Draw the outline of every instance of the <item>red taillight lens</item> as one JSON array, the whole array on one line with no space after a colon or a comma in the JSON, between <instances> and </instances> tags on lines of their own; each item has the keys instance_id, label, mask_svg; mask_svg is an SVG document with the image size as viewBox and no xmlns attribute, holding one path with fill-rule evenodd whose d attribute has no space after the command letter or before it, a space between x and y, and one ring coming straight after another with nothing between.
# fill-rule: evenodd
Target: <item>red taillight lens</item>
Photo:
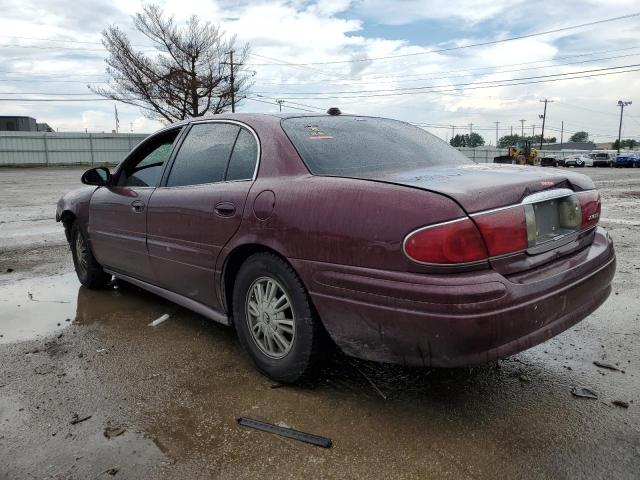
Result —
<instances>
[{"instance_id":1,"label":"red taillight lens","mask_svg":"<svg viewBox=\"0 0 640 480\"><path fill-rule=\"evenodd\" d=\"M483 239L475 225L469 218L466 218L422 228L408 235L404 243L404 249L406 254L410 259L422 263L449 265L474 262L487 260L488 256Z\"/></svg>"},{"instance_id":2,"label":"red taillight lens","mask_svg":"<svg viewBox=\"0 0 640 480\"><path fill-rule=\"evenodd\" d=\"M505 209L475 216L474 219L486 243L490 257L517 252L524 250L528 247L528 241L527 226L524 207L518 207Z\"/></svg>"},{"instance_id":3,"label":"red taillight lens","mask_svg":"<svg viewBox=\"0 0 640 480\"><path fill-rule=\"evenodd\" d=\"M595 226L599 221L601 210L601 202L599 193L595 190L591 190L589 191L581 192L577 194L580 203L582 218L581 228L583 229Z\"/></svg>"}]
</instances>

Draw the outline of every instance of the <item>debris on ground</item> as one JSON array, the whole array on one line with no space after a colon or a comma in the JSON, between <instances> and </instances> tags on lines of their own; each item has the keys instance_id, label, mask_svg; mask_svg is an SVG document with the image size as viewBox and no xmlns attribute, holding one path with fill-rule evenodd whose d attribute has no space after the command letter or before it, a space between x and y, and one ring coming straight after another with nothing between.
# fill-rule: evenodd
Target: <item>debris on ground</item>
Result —
<instances>
[{"instance_id":1,"label":"debris on ground","mask_svg":"<svg viewBox=\"0 0 640 480\"><path fill-rule=\"evenodd\" d=\"M169 314L165 314L163 315L147 325L150 326L154 327L169 319L170 317L170 315Z\"/></svg>"},{"instance_id":2,"label":"debris on ground","mask_svg":"<svg viewBox=\"0 0 640 480\"><path fill-rule=\"evenodd\" d=\"M271 389L275 389L287 386L284 384L279 383L275 383L270 386Z\"/></svg>"},{"instance_id":3,"label":"debris on ground","mask_svg":"<svg viewBox=\"0 0 640 480\"><path fill-rule=\"evenodd\" d=\"M238 417L237 421L239 425L248 427L289 438L324 448L331 448L332 444L332 440L328 438L303 432L288 428L252 419L242 417Z\"/></svg>"},{"instance_id":4,"label":"debris on ground","mask_svg":"<svg viewBox=\"0 0 640 480\"><path fill-rule=\"evenodd\" d=\"M56 371L56 367L53 365L40 365L34 368L34 372L39 375L45 375L53 373Z\"/></svg>"},{"instance_id":5,"label":"debris on ground","mask_svg":"<svg viewBox=\"0 0 640 480\"><path fill-rule=\"evenodd\" d=\"M111 476L115 476L119 471L119 467L112 467L100 473L100 475L107 474Z\"/></svg>"},{"instance_id":6,"label":"debris on ground","mask_svg":"<svg viewBox=\"0 0 640 480\"><path fill-rule=\"evenodd\" d=\"M108 425L104 430L104 436L109 439L120 436L121 435L126 431L125 427L119 426L112 426Z\"/></svg>"},{"instance_id":7,"label":"debris on ground","mask_svg":"<svg viewBox=\"0 0 640 480\"><path fill-rule=\"evenodd\" d=\"M626 373L624 371L617 367L611 364L599 361L594 361L593 364L598 367L614 371L618 371L624 373Z\"/></svg>"},{"instance_id":8,"label":"debris on ground","mask_svg":"<svg viewBox=\"0 0 640 480\"><path fill-rule=\"evenodd\" d=\"M356 365L353 363L350 364L365 378L376 392L386 401L387 397L371 379Z\"/></svg>"},{"instance_id":9,"label":"debris on ground","mask_svg":"<svg viewBox=\"0 0 640 480\"><path fill-rule=\"evenodd\" d=\"M596 399L598 398L596 393L588 388L584 387L573 387L571 390L571 394L577 397L581 398Z\"/></svg>"},{"instance_id":10,"label":"debris on ground","mask_svg":"<svg viewBox=\"0 0 640 480\"><path fill-rule=\"evenodd\" d=\"M75 425L85 421L93 417L91 416L93 415L83 416L85 417L80 417L79 414L75 413L72 417L72 420L70 421L70 425Z\"/></svg>"},{"instance_id":11,"label":"debris on ground","mask_svg":"<svg viewBox=\"0 0 640 480\"><path fill-rule=\"evenodd\" d=\"M523 374L519 374L521 375L518 375L518 378L521 382L526 383L530 383L531 381L529 377Z\"/></svg>"},{"instance_id":12,"label":"debris on ground","mask_svg":"<svg viewBox=\"0 0 640 480\"><path fill-rule=\"evenodd\" d=\"M611 402L614 405L623 408L629 408L629 402L624 401L620 400L615 400Z\"/></svg>"},{"instance_id":13,"label":"debris on ground","mask_svg":"<svg viewBox=\"0 0 640 480\"><path fill-rule=\"evenodd\" d=\"M6 273L10 273L14 271L14 269L12 268L7 268L6 271Z\"/></svg>"},{"instance_id":14,"label":"debris on ground","mask_svg":"<svg viewBox=\"0 0 640 480\"><path fill-rule=\"evenodd\" d=\"M100 348L102 349L98 349L97 348L96 353L98 353L98 354L106 352L108 350L105 348Z\"/></svg>"}]
</instances>

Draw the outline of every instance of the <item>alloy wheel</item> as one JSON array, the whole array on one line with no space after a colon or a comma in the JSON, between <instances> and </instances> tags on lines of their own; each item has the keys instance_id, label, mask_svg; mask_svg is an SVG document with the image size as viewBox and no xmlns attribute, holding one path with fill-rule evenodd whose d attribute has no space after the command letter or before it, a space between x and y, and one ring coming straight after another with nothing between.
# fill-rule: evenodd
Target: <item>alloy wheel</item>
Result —
<instances>
[{"instance_id":1,"label":"alloy wheel","mask_svg":"<svg viewBox=\"0 0 640 480\"><path fill-rule=\"evenodd\" d=\"M82 236L79 232L76 236L75 243L75 253L76 261L78 272L82 275L86 275L88 268L87 249L86 244Z\"/></svg>"},{"instance_id":2,"label":"alloy wheel","mask_svg":"<svg viewBox=\"0 0 640 480\"><path fill-rule=\"evenodd\" d=\"M276 279L269 277L260 277L252 283L247 293L246 302L246 319L249 331L254 342L262 352L270 358L277 359L285 357L290 351L293 345L295 337L295 316L290 298L284 287Z\"/></svg>"}]
</instances>

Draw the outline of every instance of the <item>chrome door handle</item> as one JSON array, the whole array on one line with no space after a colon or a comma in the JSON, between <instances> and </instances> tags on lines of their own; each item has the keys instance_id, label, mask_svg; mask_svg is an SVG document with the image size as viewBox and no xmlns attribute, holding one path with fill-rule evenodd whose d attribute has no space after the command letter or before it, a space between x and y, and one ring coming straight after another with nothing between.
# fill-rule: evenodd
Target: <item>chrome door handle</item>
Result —
<instances>
[{"instance_id":1,"label":"chrome door handle","mask_svg":"<svg viewBox=\"0 0 640 480\"><path fill-rule=\"evenodd\" d=\"M229 202L220 202L215 206L214 211L216 215L223 217L232 217L236 213L236 209L235 205Z\"/></svg>"}]
</instances>

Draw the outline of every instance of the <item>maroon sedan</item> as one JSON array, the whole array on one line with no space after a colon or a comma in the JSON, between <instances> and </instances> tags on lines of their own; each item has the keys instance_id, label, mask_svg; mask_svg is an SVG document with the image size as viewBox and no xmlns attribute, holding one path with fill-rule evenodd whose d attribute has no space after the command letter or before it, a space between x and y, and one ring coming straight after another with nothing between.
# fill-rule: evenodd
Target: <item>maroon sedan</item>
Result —
<instances>
[{"instance_id":1,"label":"maroon sedan","mask_svg":"<svg viewBox=\"0 0 640 480\"><path fill-rule=\"evenodd\" d=\"M63 222L80 282L90 288L105 287L115 275L221 323L234 326L242 344L260 370L275 380L292 383L311 372L323 355L323 340L329 338L348 355L374 360L432 367L451 367L495 360L516 353L551 338L589 315L609 297L616 259L610 237L598 224L601 200L591 180L582 174L523 166L470 164L468 159L439 139L412 125L388 119L346 115L331 110L331 115L223 115L186 121L164 128L141 143L111 172L105 168L89 169L81 179L88 186L65 195L57 205L57 220Z\"/></svg>"}]
</instances>

